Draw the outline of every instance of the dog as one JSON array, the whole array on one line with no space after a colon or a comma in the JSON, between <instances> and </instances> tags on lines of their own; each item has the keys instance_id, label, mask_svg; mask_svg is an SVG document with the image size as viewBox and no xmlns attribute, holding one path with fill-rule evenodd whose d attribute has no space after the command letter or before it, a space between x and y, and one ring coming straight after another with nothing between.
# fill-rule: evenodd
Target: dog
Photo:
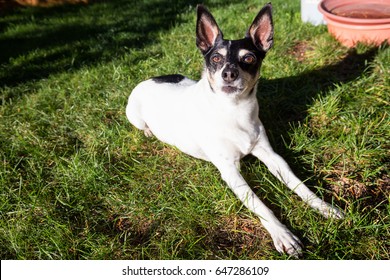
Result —
<instances>
[{"instance_id":1,"label":"dog","mask_svg":"<svg viewBox=\"0 0 390 280\"><path fill-rule=\"evenodd\" d=\"M220 172L222 178L233 192L249 210L259 217L264 227L270 234L277 251L296 257L302 254L302 243L290 230L277 219L273 213L253 192L239 172L239 162L245 155L252 154L265 164L271 173L313 208L318 210L324 217L343 218L343 212L320 199L295 176L284 159L273 151L268 139L263 125L259 118L259 106L256 96L260 67L267 52L273 45L273 33L272 6L269 2L261 9L248 29L244 38L237 40L225 40L212 14L202 5L197 5L196 44L204 58L204 70L198 82L181 75L169 75L152 78L137 85L129 96L126 112L127 119L137 128L144 131L146 136L154 135L160 140L176 147L183 152L196 158L212 162Z\"/></svg>"}]
</instances>

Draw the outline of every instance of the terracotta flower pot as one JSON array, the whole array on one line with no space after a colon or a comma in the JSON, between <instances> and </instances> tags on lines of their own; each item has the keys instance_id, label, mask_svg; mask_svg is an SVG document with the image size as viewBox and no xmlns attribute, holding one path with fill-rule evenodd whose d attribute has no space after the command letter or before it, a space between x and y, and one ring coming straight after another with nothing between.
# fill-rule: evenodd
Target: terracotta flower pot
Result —
<instances>
[{"instance_id":1,"label":"terracotta flower pot","mask_svg":"<svg viewBox=\"0 0 390 280\"><path fill-rule=\"evenodd\" d=\"M370 44L379 45L386 41L390 43L390 0L323 0L318 7L328 25L328 31L338 40L344 45L348 47L353 47L359 42Z\"/></svg>"}]
</instances>

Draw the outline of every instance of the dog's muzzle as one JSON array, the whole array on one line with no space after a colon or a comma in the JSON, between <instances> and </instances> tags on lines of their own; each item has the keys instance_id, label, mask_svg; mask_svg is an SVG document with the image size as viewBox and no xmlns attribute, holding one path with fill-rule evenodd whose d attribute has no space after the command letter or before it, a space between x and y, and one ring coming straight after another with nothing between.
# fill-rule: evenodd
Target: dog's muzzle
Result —
<instances>
[{"instance_id":1,"label":"dog's muzzle","mask_svg":"<svg viewBox=\"0 0 390 280\"><path fill-rule=\"evenodd\" d=\"M239 72L237 68L234 64L227 64L222 72L222 77L225 82L230 83L234 81L238 78L239 74Z\"/></svg>"}]
</instances>

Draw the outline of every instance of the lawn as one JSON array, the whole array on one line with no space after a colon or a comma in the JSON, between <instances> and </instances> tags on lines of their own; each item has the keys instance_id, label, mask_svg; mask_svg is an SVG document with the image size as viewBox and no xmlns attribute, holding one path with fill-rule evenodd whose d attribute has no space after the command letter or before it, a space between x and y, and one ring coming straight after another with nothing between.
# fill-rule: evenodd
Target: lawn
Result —
<instances>
[{"instance_id":1,"label":"lawn","mask_svg":"<svg viewBox=\"0 0 390 280\"><path fill-rule=\"evenodd\" d=\"M87 5L16 9L0 16L0 259L288 259L275 251L271 239L257 218L241 205L224 183L213 165L187 156L153 138L147 138L128 123L125 114L126 99L137 83L152 76L179 72L194 79L201 78L202 58L195 45L196 1L130 0L100 1ZM353 50L343 47L327 33L326 27L301 23L299 1L274 0L275 44L263 63L258 94L260 114L274 149L287 160L296 174L320 196L346 210L345 220L326 220L312 210L273 177L262 164L250 157L242 161L242 174L258 195L303 242L305 247L302 259L390 259L390 178L389 174L390 124L389 112L390 52L388 46L374 47L360 45ZM263 3L251 0L239 1L204 1L215 16L227 39L242 37Z\"/></svg>"}]
</instances>

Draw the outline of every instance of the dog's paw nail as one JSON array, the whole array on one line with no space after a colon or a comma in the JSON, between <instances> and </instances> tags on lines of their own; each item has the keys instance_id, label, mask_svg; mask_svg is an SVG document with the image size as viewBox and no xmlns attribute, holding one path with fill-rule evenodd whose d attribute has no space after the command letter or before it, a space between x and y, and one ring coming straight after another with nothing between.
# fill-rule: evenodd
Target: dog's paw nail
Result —
<instances>
[{"instance_id":1,"label":"dog's paw nail","mask_svg":"<svg viewBox=\"0 0 390 280\"><path fill-rule=\"evenodd\" d=\"M144 130L144 135L147 137L152 137L153 135L152 131L148 128Z\"/></svg>"},{"instance_id":2,"label":"dog's paw nail","mask_svg":"<svg viewBox=\"0 0 390 280\"><path fill-rule=\"evenodd\" d=\"M343 211L327 203L323 203L323 204L320 209L320 211L325 218L342 219L346 216L345 215Z\"/></svg>"},{"instance_id":3,"label":"dog's paw nail","mask_svg":"<svg viewBox=\"0 0 390 280\"><path fill-rule=\"evenodd\" d=\"M300 258L298 257L302 255L302 248L303 246L300 240L294 235L289 231L288 230L278 234L279 235L272 239L274 239L274 243L277 250L281 253L285 253L295 258Z\"/></svg>"},{"instance_id":4,"label":"dog's paw nail","mask_svg":"<svg viewBox=\"0 0 390 280\"><path fill-rule=\"evenodd\" d=\"M335 214L335 218L338 219L344 219L345 215L343 212L339 211L338 210Z\"/></svg>"},{"instance_id":5,"label":"dog's paw nail","mask_svg":"<svg viewBox=\"0 0 390 280\"><path fill-rule=\"evenodd\" d=\"M343 219L345 216L344 212L336 208L332 207L333 208L329 211L328 216L328 217L336 219Z\"/></svg>"}]
</instances>

